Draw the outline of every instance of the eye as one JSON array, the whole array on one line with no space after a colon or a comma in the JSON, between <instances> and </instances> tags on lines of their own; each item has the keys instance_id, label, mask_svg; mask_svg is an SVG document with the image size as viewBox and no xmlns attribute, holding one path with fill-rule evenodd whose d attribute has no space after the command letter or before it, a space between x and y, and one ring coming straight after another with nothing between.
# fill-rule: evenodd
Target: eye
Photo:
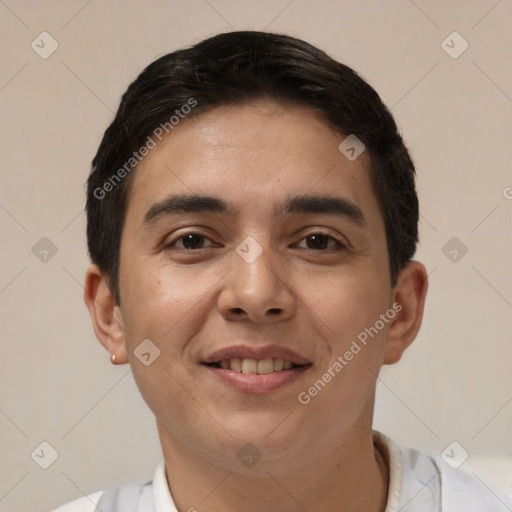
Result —
<instances>
[{"instance_id":1,"label":"eye","mask_svg":"<svg viewBox=\"0 0 512 512\"><path fill-rule=\"evenodd\" d=\"M301 248L312 250L316 252L330 250L341 250L346 248L346 245L336 238L326 233L316 232L303 237L301 241L306 241L306 246ZM188 232L174 239L164 246L165 249L180 249L189 252L204 248L213 247L213 243L205 247L203 245L205 241L211 241L211 239L206 236L196 232Z\"/></svg>"},{"instance_id":2,"label":"eye","mask_svg":"<svg viewBox=\"0 0 512 512\"><path fill-rule=\"evenodd\" d=\"M165 249L169 249L174 248L183 249L187 251L193 251L193 250L202 248L204 247L198 247L206 240L211 240L204 235L200 234L196 232L188 232L176 238L167 244L165 245ZM179 243L181 240L181 244Z\"/></svg>"},{"instance_id":3,"label":"eye","mask_svg":"<svg viewBox=\"0 0 512 512\"><path fill-rule=\"evenodd\" d=\"M317 233L312 233L303 238L302 240L306 240L307 245L306 249L310 249L316 251L321 251L331 249L337 249L341 250L347 247L346 245L336 238L326 233L319 232ZM326 246L331 242L331 248ZM332 247L332 243L334 243L334 247Z\"/></svg>"}]
</instances>

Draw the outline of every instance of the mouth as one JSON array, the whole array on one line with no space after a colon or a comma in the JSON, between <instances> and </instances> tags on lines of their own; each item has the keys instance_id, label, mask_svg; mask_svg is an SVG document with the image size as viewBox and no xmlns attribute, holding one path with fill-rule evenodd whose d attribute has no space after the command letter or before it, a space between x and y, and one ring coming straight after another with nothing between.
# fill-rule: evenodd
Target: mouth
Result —
<instances>
[{"instance_id":1,"label":"mouth","mask_svg":"<svg viewBox=\"0 0 512 512\"><path fill-rule=\"evenodd\" d=\"M258 394L271 392L291 383L311 367L312 363L290 350L283 347L273 346L262 347L244 346L232 347L215 352L206 360L201 363L204 367L228 386L244 393Z\"/></svg>"},{"instance_id":2,"label":"mouth","mask_svg":"<svg viewBox=\"0 0 512 512\"><path fill-rule=\"evenodd\" d=\"M207 366L220 369L231 370L235 372L247 374L264 375L282 371L301 367L307 365L301 365L293 363L292 361L279 358L267 358L259 360L250 358L242 358L236 357L229 359L224 359L217 362L207 363Z\"/></svg>"}]
</instances>

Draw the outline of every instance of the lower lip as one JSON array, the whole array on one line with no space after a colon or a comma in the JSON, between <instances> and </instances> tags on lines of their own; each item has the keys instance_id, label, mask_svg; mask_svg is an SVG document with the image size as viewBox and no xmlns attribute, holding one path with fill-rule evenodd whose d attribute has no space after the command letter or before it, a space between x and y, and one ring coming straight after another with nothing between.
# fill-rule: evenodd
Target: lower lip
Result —
<instances>
[{"instance_id":1,"label":"lower lip","mask_svg":"<svg viewBox=\"0 0 512 512\"><path fill-rule=\"evenodd\" d=\"M294 381L312 365L305 365L287 370L283 370L263 375L255 374L246 374L227 369L223 369L211 366L203 365L220 379L224 382L230 385L239 391L251 394L260 394L272 392Z\"/></svg>"}]
</instances>

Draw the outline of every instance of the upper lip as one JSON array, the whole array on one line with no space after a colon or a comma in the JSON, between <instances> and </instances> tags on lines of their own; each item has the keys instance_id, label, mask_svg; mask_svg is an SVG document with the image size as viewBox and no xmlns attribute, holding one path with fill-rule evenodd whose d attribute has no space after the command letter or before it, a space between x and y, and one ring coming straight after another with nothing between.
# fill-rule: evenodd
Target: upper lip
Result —
<instances>
[{"instance_id":1,"label":"upper lip","mask_svg":"<svg viewBox=\"0 0 512 512\"><path fill-rule=\"evenodd\" d=\"M202 363L208 364L236 358L261 360L269 358L276 359L281 359L290 361L296 365L305 365L311 363L292 350L283 346L273 345L258 346L238 345L223 348L216 351L204 359Z\"/></svg>"}]
</instances>

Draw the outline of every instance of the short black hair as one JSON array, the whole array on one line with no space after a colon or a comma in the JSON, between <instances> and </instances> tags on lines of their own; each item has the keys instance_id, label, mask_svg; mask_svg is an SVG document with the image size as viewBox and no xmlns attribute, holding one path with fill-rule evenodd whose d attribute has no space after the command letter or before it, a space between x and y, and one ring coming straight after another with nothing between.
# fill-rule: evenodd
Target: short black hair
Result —
<instances>
[{"instance_id":1,"label":"short black hair","mask_svg":"<svg viewBox=\"0 0 512 512\"><path fill-rule=\"evenodd\" d=\"M119 275L120 246L130 187L137 164L155 141L170 133L184 116L196 116L215 107L242 103L261 98L269 98L310 107L338 132L346 136L353 134L364 144L368 153L371 181L384 219L391 277L391 287L395 286L399 273L414 255L418 238L419 207L415 186L415 169L392 115L375 90L352 69L338 62L316 47L300 39L282 34L253 31L235 31L216 35L189 47L164 55L148 65L130 85L123 96L114 119L105 132L93 161L87 185L87 240L90 258L108 278L109 287L116 301L120 305Z\"/></svg>"}]
</instances>

